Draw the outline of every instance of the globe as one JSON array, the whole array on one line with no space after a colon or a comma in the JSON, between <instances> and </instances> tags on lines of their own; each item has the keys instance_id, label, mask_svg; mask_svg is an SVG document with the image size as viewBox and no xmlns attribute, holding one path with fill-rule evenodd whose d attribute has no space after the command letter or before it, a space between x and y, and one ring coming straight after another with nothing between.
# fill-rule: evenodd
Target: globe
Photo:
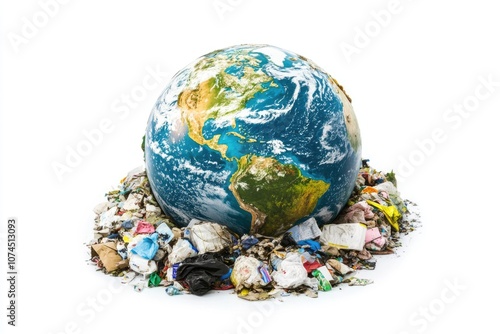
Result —
<instances>
[{"instance_id":1,"label":"globe","mask_svg":"<svg viewBox=\"0 0 500 334\"><path fill-rule=\"evenodd\" d=\"M351 195L361 163L361 141L359 127L348 96L332 77L311 61L297 54L270 45L239 45L212 52L201 57L177 73L172 79L157 101L148 120L145 139L145 160L147 173L153 193L161 208L178 226L187 226L192 219L216 222L239 234L249 233L276 236L311 217L315 218L320 226L333 220Z\"/></svg>"}]
</instances>

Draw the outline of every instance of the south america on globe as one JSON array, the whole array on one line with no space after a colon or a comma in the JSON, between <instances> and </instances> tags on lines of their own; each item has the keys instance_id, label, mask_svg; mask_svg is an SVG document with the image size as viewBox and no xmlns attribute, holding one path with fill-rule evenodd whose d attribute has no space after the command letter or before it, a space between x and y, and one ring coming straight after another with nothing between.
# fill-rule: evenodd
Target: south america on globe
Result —
<instances>
[{"instance_id":1,"label":"south america on globe","mask_svg":"<svg viewBox=\"0 0 500 334\"><path fill-rule=\"evenodd\" d=\"M212 52L201 57L177 73L172 79L155 104L148 121L145 139L145 154L146 170L153 193L163 211L180 226L185 226L193 219L211 221L224 225L240 235L246 233L269 235L279 235L294 225L313 216L320 225L333 221L352 193L361 163L361 139L358 124L348 96L332 77L311 61L292 52L268 45L239 45Z\"/></svg>"}]
</instances>

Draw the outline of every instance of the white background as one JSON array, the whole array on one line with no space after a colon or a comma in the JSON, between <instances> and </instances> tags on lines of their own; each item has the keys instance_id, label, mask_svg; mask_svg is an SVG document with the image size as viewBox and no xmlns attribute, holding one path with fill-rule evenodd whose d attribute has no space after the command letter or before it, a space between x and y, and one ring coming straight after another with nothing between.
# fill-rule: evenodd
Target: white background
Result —
<instances>
[{"instance_id":1,"label":"white background","mask_svg":"<svg viewBox=\"0 0 500 334\"><path fill-rule=\"evenodd\" d=\"M496 325L497 310L488 307L500 298L496 273L498 233L497 199L498 179L497 152L500 98L500 56L498 11L491 1L400 1L399 10L382 27L371 13L388 9L390 1L265 1L261 0L183 1L66 1L45 23L40 3L34 0L1 2L1 97L1 267L6 268L5 226L8 216L18 217L18 327L6 326L7 287L3 268L0 289L2 333L76 333L189 332L218 333L337 332L404 333L485 332ZM292 296L273 306L269 314L258 311L257 305L228 294L212 293L204 297L186 296L168 297L160 287L137 293L128 287L114 294L106 287L115 280L97 272L85 262L88 256L84 243L92 238L93 209L127 172L142 162L141 139L150 110L169 79L187 63L212 50L242 43L268 43L302 54L332 74L349 92L361 127L364 154L375 168L410 174L400 186L402 195L419 203L424 226L411 236L407 247L394 257L381 258L374 272L361 271L359 276L375 278L375 284L365 287L354 287L321 294L318 299ZM55 162L64 164L69 148L75 149L85 138L82 132L97 128L103 119L110 119L114 126L80 163L59 180L52 167ZM124 116L113 112L115 103L141 85L149 67L164 72L162 79ZM464 120L444 120L448 109L465 102L478 103ZM425 157L415 142L429 139L438 127L445 135L445 141L437 144ZM479 100L473 97L482 77L498 82L489 97ZM448 281L464 286L449 304L439 301ZM90 313L89 298L97 298L108 304ZM417 162L411 174L400 162L411 157ZM350 44L358 50L348 58L340 46ZM27 36L26 24L37 19L36 31ZM359 32L368 29L370 36L363 42ZM431 306L430 319L418 314Z\"/></svg>"}]
</instances>

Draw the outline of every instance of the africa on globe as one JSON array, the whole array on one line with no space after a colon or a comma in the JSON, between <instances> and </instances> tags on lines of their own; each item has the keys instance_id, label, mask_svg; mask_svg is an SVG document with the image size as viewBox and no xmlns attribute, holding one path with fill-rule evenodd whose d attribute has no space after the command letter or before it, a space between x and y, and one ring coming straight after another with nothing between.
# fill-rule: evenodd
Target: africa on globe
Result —
<instances>
[{"instance_id":1,"label":"africa on globe","mask_svg":"<svg viewBox=\"0 0 500 334\"><path fill-rule=\"evenodd\" d=\"M239 45L215 51L201 57L177 73L156 102L147 124L145 143L146 169L153 193L163 211L180 226L186 226L192 218L220 223L239 234L258 233L265 235L279 235L294 225L312 217L321 225L332 221L346 203L353 190L361 162L361 139L358 124L348 96L332 77L308 59L289 51L267 45Z\"/></svg>"}]
</instances>

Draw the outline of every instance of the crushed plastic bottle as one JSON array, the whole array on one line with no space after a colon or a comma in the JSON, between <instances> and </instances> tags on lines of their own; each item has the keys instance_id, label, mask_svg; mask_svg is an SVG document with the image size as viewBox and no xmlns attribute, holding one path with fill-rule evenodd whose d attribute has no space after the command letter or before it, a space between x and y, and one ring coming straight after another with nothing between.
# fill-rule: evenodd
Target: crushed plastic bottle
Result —
<instances>
[{"instance_id":1,"label":"crushed plastic bottle","mask_svg":"<svg viewBox=\"0 0 500 334\"><path fill-rule=\"evenodd\" d=\"M316 269L317 270L312 271L312 275L318 280L320 284L321 290L325 291L329 291L332 290L332 287L330 283L320 271Z\"/></svg>"},{"instance_id":2,"label":"crushed plastic bottle","mask_svg":"<svg viewBox=\"0 0 500 334\"><path fill-rule=\"evenodd\" d=\"M166 292L169 296L180 295L181 293L181 291L175 287L174 286L170 286L166 288Z\"/></svg>"}]
</instances>

